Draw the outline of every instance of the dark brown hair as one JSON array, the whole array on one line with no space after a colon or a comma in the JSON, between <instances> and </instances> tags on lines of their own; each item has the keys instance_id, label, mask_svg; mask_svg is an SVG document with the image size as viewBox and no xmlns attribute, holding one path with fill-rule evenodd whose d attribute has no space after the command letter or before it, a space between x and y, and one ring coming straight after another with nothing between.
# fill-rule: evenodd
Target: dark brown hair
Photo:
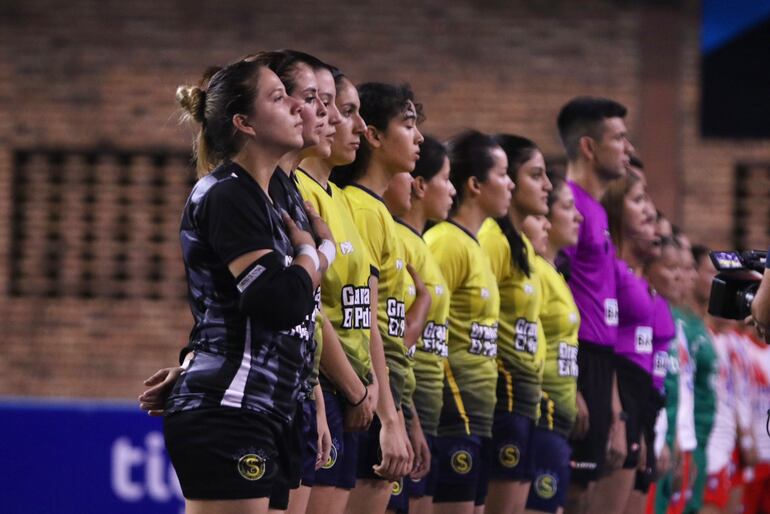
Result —
<instances>
[{"instance_id":1,"label":"dark brown hair","mask_svg":"<svg viewBox=\"0 0 770 514\"><path fill-rule=\"evenodd\" d=\"M421 104L414 101L414 93L408 84L397 85L371 82L359 85L357 89L361 103L360 114L367 125L373 126L380 131L385 132L390 122L404 112L411 101L414 105L418 122L425 120ZM371 158L372 151L364 137L354 159L353 163L335 168L332 172L331 180L341 187L345 186L359 179L365 173Z\"/></svg>"},{"instance_id":2,"label":"dark brown hair","mask_svg":"<svg viewBox=\"0 0 770 514\"><path fill-rule=\"evenodd\" d=\"M628 170L622 178L612 181L600 202L607 212L610 235L614 245L619 252L623 242L623 236L622 232L623 226L624 199L626 194L630 191L633 186L645 179L640 175L632 170Z\"/></svg>"},{"instance_id":3,"label":"dark brown hair","mask_svg":"<svg viewBox=\"0 0 770 514\"><path fill-rule=\"evenodd\" d=\"M256 58L245 58L220 68L208 68L199 86L178 86L176 93L176 99L186 113L185 117L201 124L194 146L195 159L199 176L204 175L220 164L232 158L241 148L242 142L232 121L233 116L237 114L251 114L257 91L257 84L260 71L264 66L264 61Z\"/></svg>"},{"instance_id":4,"label":"dark brown hair","mask_svg":"<svg viewBox=\"0 0 770 514\"><path fill-rule=\"evenodd\" d=\"M516 185L518 172L522 165L531 159L539 149L534 142L524 137L510 134L498 134L494 138L506 154L508 162L507 174ZM510 247L513 262L526 276L530 277L530 271L527 248L521 236L512 223L508 215L496 219L496 220L507 239Z\"/></svg>"}]
</instances>

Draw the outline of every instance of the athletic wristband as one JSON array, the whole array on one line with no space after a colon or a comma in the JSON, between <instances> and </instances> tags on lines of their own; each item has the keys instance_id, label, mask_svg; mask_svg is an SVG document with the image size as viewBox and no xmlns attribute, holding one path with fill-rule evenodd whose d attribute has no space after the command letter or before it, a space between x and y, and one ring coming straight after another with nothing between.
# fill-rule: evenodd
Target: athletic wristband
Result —
<instances>
[{"instance_id":1,"label":"athletic wristband","mask_svg":"<svg viewBox=\"0 0 770 514\"><path fill-rule=\"evenodd\" d=\"M365 386L365 393L361 399L357 402L353 403L346 399L346 400L351 406L356 407L360 405L367 399L368 395L368 387Z\"/></svg>"},{"instance_id":2,"label":"athletic wristband","mask_svg":"<svg viewBox=\"0 0 770 514\"><path fill-rule=\"evenodd\" d=\"M308 244L301 244L297 249L297 257L304 255L309 257L313 262L317 272L320 268L320 262L317 251L312 245Z\"/></svg>"},{"instance_id":3,"label":"athletic wristband","mask_svg":"<svg viewBox=\"0 0 770 514\"><path fill-rule=\"evenodd\" d=\"M327 239L323 239L317 250L320 254L324 255L328 263L327 267L331 267L336 257L336 245L331 241Z\"/></svg>"}]
</instances>

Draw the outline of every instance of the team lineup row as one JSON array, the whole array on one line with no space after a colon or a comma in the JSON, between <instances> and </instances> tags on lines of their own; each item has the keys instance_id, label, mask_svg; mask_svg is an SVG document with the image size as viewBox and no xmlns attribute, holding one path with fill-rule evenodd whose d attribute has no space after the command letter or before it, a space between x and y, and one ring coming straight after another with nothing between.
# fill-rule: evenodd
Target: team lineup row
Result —
<instances>
[{"instance_id":1,"label":"team lineup row","mask_svg":"<svg viewBox=\"0 0 770 514\"><path fill-rule=\"evenodd\" d=\"M713 346L703 322L695 272L708 263L654 208L624 124L625 107L608 99L579 97L565 105L556 120L568 159L567 177L549 172L536 144L520 136L466 131L443 144L419 132L423 111L409 87L369 82L357 87L337 69L298 51L257 52L207 73L199 86L179 87L176 98L200 130L195 146L200 176L185 205L180 233L194 326L178 367L162 369L145 383L151 388L139 398L143 409L164 416L165 442L191 512L464 512L643 512L649 487L660 473L669 482L654 493L658 512L699 510L706 472L682 482L682 464L656 474L656 460L686 450L705 471L705 450L711 427L698 436L696 447L681 448L679 412L690 411L701 433L707 412L716 410L715 392L698 392L697 369L709 388L714 367L677 365Z\"/></svg>"}]
</instances>

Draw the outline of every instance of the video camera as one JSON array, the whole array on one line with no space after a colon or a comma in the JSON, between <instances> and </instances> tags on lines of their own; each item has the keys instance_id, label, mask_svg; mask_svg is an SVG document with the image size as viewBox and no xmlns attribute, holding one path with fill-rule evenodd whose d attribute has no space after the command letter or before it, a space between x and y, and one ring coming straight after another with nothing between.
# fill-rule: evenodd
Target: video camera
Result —
<instances>
[{"instance_id":1,"label":"video camera","mask_svg":"<svg viewBox=\"0 0 770 514\"><path fill-rule=\"evenodd\" d=\"M710 252L710 258L718 272L712 282L708 310L709 314L718 317L737 320L742 320L751 314L751 305L753 301L761 280L761 275L764 271L767 252L763 251L752 250L743 252L720 251Z\"/></svg>"}]
</instances>

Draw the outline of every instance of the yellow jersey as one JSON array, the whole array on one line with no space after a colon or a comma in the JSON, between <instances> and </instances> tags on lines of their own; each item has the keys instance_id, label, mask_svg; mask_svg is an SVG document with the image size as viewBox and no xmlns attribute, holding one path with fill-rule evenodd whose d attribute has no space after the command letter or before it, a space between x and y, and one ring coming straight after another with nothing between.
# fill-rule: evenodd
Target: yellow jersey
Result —
<instances>
[{"instance_id":1,"label":"yellow jersey","mask_svg":"<svg viewBox=\"0 0 770 514\"><path fill-rule=\"evenodd\" d=\"M414 378L419 386L413 393L413 403L418 415L424 432L436 436L443 400L444 362L448 355L447 338L450 298L444 278L424 239L410 226L398 220L397 230L405 248L407 262L413 266L431 295L431 305L422 333L413 350L409 352L413 363ZM414 288L407 287L407 312L412 301L409 296L415 294Z\"/></svg>"},{"instance_id":2,"label":"yellow jersey","mask_svg":"<svg viewBox=\"0 0 770 514\"><path fill-rule=\"evenodd\" d=\"M450 220L437 224L425 233L424 238L446 282L446 291L450 296L448 320L448 358L445 363L444 399L438 429L439 436L477 435L483 437L490 437L496 400L495 391L498 373L496 364L498 320L500 305L498 288L488 257L473 234Z\"/></svg>"},{"instance_id":3,"label":"yellow jersey","mask_svg":"<svg viewBox=\"0 0 770 514\"><path fill-rule=\"evenodd\" d=\"M497 391L497 409L517 413L537 421L542 391L542 379L546 350L540 336L539 317L542 304L542 291L535 264L536 255L530 241L522 234L530 269L529 277L513 262L510 244L499 224L493 218L488 218L481 227L477 238L488 255L500 290L500 312L498 346L498 365L500 373Z\"/></svg>"},{"instance_id":4,"label":"yellow jersey","mask_svg":"<svg viewBox=\"0 0 770 514\"><path fill-rule=\"evenodd\" d=\"M535 265L542 284L543 294L543 304L540 314L547 350L542 384L543 394L539 426L556 431L568 438L571 433L576 415L576 398L578 367L577 361L578 345L578 333L580 325L580 314L570 289L562 275L545 259L537 257Z\"/></svg>"},{"instance_id":5,"label":"yellow jersey","mask_svg":"<svg viewBox=\"0 0 770 514\"><path fill-rule=\"evenodd\" d=\"M404 388L402 395L402 406L409 407L404 412L405 418L410 418L406 421L411 423L413 395L416 389L416 379L414 371L414 358L415 346L406 349L407 365ZM416 298L416 290L414 282L408 271L405 277L405 294L404 298L405 316L411 308ZM398 233L401 226L398 222L398 219L394 218L397 222L396 229ZM407 254L405 254L405 262L411 264ZM405 244L403 249L406 251Z\"/></svg>"},{"instance_id":6,"label":"yellow jersey","mask_svg":"<svg viewBox=\"0 0 770 514\"><path fill-rule=\"evenodd\" d=\"M395 222L380 196L359 184L352 184L343 189L350 204L353 217L371 259L374 271L378 276L378 306L377 319L389 372L390 385L396 406L400 406L408 372L408 364L403 339L405 323L405 293L408 274L406 267L404 249L397 235Z\"/></svg>"},{"instance_id":7,"label":"yellow jersey","mask_svg":"<svg viewBox=\"0 0 770 514\"><path fill-rule=\"evenodd\" d=\"M371 363L369 343L371 323L370 294L368 282L371 275L371 259L354 221L347 199L342 190L329 181L326 189L300 168L297 175L300 192L305 200L311 203L330 228L337 246L337 256L332 264L322 277L321 288L322 315L329 319L354 370L366 385L371 382ZM317 328L318 342L322 339ZM319 319L315 326L323 326Z\"/></svg>"}]
</instances>

